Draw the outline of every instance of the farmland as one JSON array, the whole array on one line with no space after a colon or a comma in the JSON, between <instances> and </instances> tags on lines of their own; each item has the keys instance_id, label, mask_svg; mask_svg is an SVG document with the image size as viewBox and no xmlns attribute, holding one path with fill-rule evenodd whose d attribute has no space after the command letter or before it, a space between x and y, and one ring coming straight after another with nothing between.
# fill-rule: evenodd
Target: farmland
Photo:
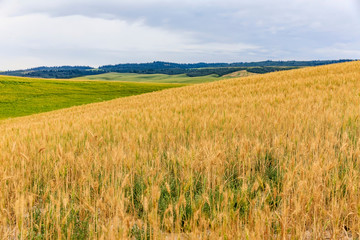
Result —
<instances>
[{"instance_id":1,"label":"farmland","mask_svg":"<svg viewBox=\"0 0 360 240\"><path fill-rule=\"evenodd\" d=\"M339 239L348 235L357 236L360 230L360 62L351 62L219 81L171 89L29 116L0 121L0 235L6 238L39 239L67 238L72 239L172 239L288 239L317 239L326 238Z\"/></svg>"},{"instance_id":2,"label":"farmland","mask_svg":"<svg viewBox=\"0 0 360 240\"><path fill-rule=\"evenodd\" d=\"M140 94L169 88L183 86L176 84L159 84L107 82L91 81L78 81L56 80L51 80L27 78L3 76L0 76L0 119L12 117L23 116L36 113L43 112L79 105L109 100L116 98Z\"/></svg>"},{"instance_id":3,"label":"farmland","mask_svg":"<svg viewBox=\"0 0 360 240\"><path fill-rule=\"evenodd\" d=\"M223 79L216 75L212 75L196 77L189 77L185 74L174 75L160 74L147 74L125 73L106 73L104 74L96 75L80 77L74 79L79 80L97 80L114 81L137 82L163 83L181 83L185 84L202 83L216 81Z\"/></svg>"}]
</instances>

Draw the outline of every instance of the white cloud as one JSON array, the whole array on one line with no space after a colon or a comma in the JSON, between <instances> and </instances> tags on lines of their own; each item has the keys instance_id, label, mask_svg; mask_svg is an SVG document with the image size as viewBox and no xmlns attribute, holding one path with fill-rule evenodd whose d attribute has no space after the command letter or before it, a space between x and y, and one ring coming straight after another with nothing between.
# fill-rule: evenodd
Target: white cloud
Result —
<instances>
[{"instance_id":1,"label":"white cloud","mask_svg":"<svg viewBox=\"0 0 360 240\"><path fill-rule=\"evenodd\" d=\"M141 61L139 53L150 56L142 56L152 62L151 57L161 56L166 57L166 54L174 55L185 54L195 54L211 52L226 53L230 51L239 52L258 48L253 45L240 43L236 44L202 43L198 42L190 33L171 32L160 28L151 27L144 25L141 21L133 23L129 23L124 20L92 18L81 16L51 17L41 14L30 15L11 17L0 17L0 31L5 38L0 38L0 52L7 56L22 55L16 65L8 59L15 59L12 57L0 58L0 65L3 69L22 68L40 65L50 65L46 61L50 59L50 63L63 64L90 64L94 65L107 64L106 60L107 56L110 60L117 59L125 61L124 56L137 61ZM89 60L89 55L95 59ZM137 57L134 59L134 53ZM177 60L172 58L172 61Z\"/></svg>"},{"instance_id":2,"label":"white cloud","mask_svg":"<svg viewBox=\"0 0 360 240\"><path fill-rule=\"evenodd\" d=\"M95 48L105 50L145 50L151 47L153 50L164 50L182 43L187 40L186 34L182 36L160 29L152 28L144 25L140 22L130 24L124 21L118 20L110 20L95 18L91 18L80 16L72 16L52 18L44 15L28 15L0 19L0 30L4 36L9 36L9 38L0 39L0 42L17 47L44 48L55 48L60 46L63 48Z\"/></svg>"}]
</instances>

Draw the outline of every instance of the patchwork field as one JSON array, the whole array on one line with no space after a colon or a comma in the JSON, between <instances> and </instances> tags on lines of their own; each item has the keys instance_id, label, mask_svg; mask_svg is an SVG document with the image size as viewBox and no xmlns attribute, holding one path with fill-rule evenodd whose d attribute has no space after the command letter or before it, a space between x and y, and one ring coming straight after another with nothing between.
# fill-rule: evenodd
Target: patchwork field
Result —
<instances>
[{"instance_id":1,"label":"patchwork field","mask_svg":"<svg viewBox=\"0 0 360 240\"><path fill-rule=\"evenodd\" d=\"M249 72L245 70L241 70L241 71L234 72L223 76L225 78L229 78L244 77L252 76L257 75L257 74Z\"/></svg>"},{"instance_id":2,"label":"patchwork field","mask_svg":"<svg viewBox=\"0 0 360 240\"><path fill-rule=\"evenodd\" d=\"M89 239L288 239L340 239L349 236L358 237L360 230L360 62L352 62L227 80L172 89L8 120L0 120L0 235L6 238L33 239Z\"/></svg>"},{"instance_id":3,"label":"patchwork field","mask_svg":"<svg viewBox=\"0 0 360 240\"><path fill-rule=\"evenodd\" d=\"M161 83L182 83L186 84L201 83L211 82L221 80L216 74L212 75L197 77L189 77L185 74L174 75L160 74L147 74L125 73L105 73L105 74L85 76L86 77L73 78L79 80L97 80L114 81L137 82Z\"/></svg>"},{"instance_id":4,"label":"patchwork field","mask_svg":"<svg viewBox=\"0 0 360 240\"><path fill-rule=\"evenodd\" d=\"M50 80L4 76L0 76L0 119L12 117L22 116L64 108L79 105L108 100L116 98L140 94L149 92L158 91L163 89L182 86L175 84L158 84L109 82L91 81Z\"/></svg>"}]
</instances>

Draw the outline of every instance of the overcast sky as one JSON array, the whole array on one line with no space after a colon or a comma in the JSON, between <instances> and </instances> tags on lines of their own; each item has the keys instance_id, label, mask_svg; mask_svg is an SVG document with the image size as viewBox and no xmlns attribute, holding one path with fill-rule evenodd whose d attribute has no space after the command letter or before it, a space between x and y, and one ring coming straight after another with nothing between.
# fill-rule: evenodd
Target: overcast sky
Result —
<instances>
[{"instance_id":1,"label":"overcast sky","mask_svg":"<svg viewBox=\"0 0 360 240\"><path fill-rule=\"evenodd\" d=\"M174 62L236 62L270 60L298 60L360 58L360 0L207 0L57 0L0 0L0 70L16 69L40 66L71 65L86 65L95 66L131 62L169 61Z\"/></svg>"}]
</instances>

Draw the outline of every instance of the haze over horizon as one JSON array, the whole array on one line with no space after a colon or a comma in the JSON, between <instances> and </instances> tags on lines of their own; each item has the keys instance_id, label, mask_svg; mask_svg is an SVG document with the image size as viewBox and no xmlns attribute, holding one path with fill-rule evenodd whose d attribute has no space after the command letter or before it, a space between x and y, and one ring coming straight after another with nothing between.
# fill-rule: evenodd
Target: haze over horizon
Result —
<instances>
[{"instance_id":1,"label":"haze over horizon","mask_svg":"<svg viewBox=\"0 0 360 240\"><path fill-rule=\"evenodd\" d=\"M279 0L270 1L262 0L245 0L241 1L231 0L199 0L195 1L151 0L125 1L106 0L102 1L86 0L55 0L51 1L39 0L0 0L0 31L3 36L0 40L0 70L11 70L42 66L79 65L97 66L116 63L165 61L182 63L207 62L244 62L268 60L314 60L337 59L360 59L360 11L359 2L355 0L295 0L291 1Z\"/></svg>"}]
</instances>

